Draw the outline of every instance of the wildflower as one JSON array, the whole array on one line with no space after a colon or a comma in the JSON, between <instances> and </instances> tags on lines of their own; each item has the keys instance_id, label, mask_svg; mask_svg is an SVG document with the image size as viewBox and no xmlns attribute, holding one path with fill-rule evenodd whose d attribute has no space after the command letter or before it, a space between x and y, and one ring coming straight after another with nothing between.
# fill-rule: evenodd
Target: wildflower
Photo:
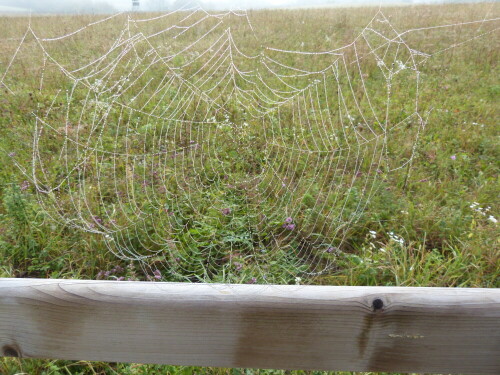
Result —
<instances>
[{"instance_id":1,"label":"wildflower","mask_svg":"<svg viewBox=\"0 0 500 375\"><path fill-rule=\"evenodd\" d=\"M403 244L404 246L404 239L400 236L391 231L390 233L389 231L389 236L391 240L397 243L402 246Z\"/></svg>"},{"instance_id":2,"label":"wildflower","mask_svg":"<svg viewBox=\"0 0 500 375\"><path fill-rule=\"evenodd\" d=\"M11 158L15 156L17 154L15 152L11 152L7 155L10 157L11 157Z\"/></svg>"},{"instance_id":3,"label":"wildflower","mask_svg":"<svg viewBox=\"0 0 500 375\"><path fill-rule=\"evenodd\" d=\"M292 217L288 217L285 219L285 223L288 223L286 224L291 223L293 222L293 218Z\"/></svg>"},{"instance_id":4,"label":"wildflower","mask_svg":"<svg viewBox=\"0 0 500 375\"><path fill-rule=\"evenodd\" d=\"M334 249L333 247L328 247L326 250L327 253L333 253Z\"/></svg>"},{"instance_id":5,"label":"wildflower","mask_svg":"<svg viewBox=\"0 0 500 375\"><path fill-rule=\"evenodd\" d=\"M152 273L154 274L154 278L158 280L160 280L162 277L161 272L158 270L156 270Z\"/></svg>"},{"instance_id":6,"label":"wildflower","mask_svg":"<svg viewBox=\"0 0 500 375\"><path fill-rule=\"evenodd\" d=\"M495 224L499 221L493 216L491 214L488 218L489 221Z\"/></svg>"},{"instance_id":7,"label":"wildflower","mask_svg":"<svg viewBox=\"0 0 500 375\"><path fill-rule=\"evenodd\" d=\"M481 215L485 216L487 215L486 212L490 211L491 207L489 207L489 206L485 208L481 207L480 206L478 202L473 202L469 207L477 213L481 214Z\"/></svg>"},{"instance_id":8,"label":"wildflower","mask_svg":"<svg viewBox=\"0 0 500 375\"><path fill-rule=\"evenodd\" d=\"M371 230L369 232L371 238L374 239L376 238L377 233L375 231Z\"/></svg>"},{"instance_id":9,"label":"wildflower","mask_svg":"<svg viewBox=\"0 0 500 375\"><path fill-rule=\"evenodd\" d=\"M284 228L291 231L295 229L296 225L292 223L293 224L283 224L283 228Z\"/></svg>"},{"instance_id":10,"label":"wildflower","mask_svg":"<svg viewBox=\"0 0 500 375\"><path fill-rule=\"evenodd\" d=\"M296 285L300 285L300 284L302 280L300 277L295 277L295 281Z\"/></svg>"},{"instance_id":11,"label":"wildflower","mask_svg":"<svg viewBox=\"0 0 500 375\"><path fill-rule=\"evenodd\" d=\"M24 191L28 189L30 184L29 183L29 182L25 180L25 182L24 180L20 187L21 191Z\"/></svg>"},{"instance_id":12,"label":"wildflower","mask_svg":"<svg viewBox=\"0 0 500 375\"><path fill-rule=\"evenodd\" d=\"M225 208L221 210L221 213L226 216L230 214L231 213L231 209L229 208Z\"/></svg>"},{"instance_id":13,"label":"wildflower","mask_svg":"<svg viewBox=\"0 0 500 375\"><path fill-rule=\"evenodd\" d=\"M238 262L234 262L234 266L235 266L237 271L240 271L243 267L243 265L242 264Z\"/></svg>"},{"instance_id":14,"label":"wildflower","mask_svg":"<svg viewBox=\"0 0 500 375\"><path fill-rule=\"evenodd\" d=\"M96 276L96 279L99 280L103 278L104 276L104 271L100 271Z\"/></svg>"},{"instance_id":15,"label":"wildflower","mask_svg":"<svg viewBox=\"0 0 500 375\"><path fill-rule=\"evenodd\" d=\"M451 158L451 160L456 160L456 155L453 155L449 158Z\"/></svg>"},{"instance_id":16,"label":"wildflower","mask_svg":"<svg viewBox=\"0 0 500 375\"><path fill-rule=\"evenodd\" d=\"M253 277L246 283L251 284L255 284L257 281L258 280L254 277Z\"/></svg>"},{"instance_id":17,"label":"wildflower","mask_svg":"<svg viewBox=\"0 0 500 375\"><path fill-rule=\"evenodd\" d=\"M118 278L117 277L117 281L124 281L125 279L126 278L122 276Z\"/></svg>"}]
</instances>

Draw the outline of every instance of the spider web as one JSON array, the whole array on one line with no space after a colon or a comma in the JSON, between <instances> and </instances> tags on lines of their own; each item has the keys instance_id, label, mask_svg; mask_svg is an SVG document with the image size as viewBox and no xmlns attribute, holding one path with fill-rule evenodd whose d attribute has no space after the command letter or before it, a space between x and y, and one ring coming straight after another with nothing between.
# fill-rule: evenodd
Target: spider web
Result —
<instances>
[{"instance_id":1,"label":"spider web","mask_svg":"<svg viewBox=\"0 0 500 375\"><path fill-rule=\"evenodd\" d=\"M349 45L327 51L305 52L262 46L245 10L209 13L195 6L144 19L138 14L119 14L86 24L77 30L58 36L42 37L30 23L1 76L0 82L9 94L35 87L46 104L34 111L30 166L15 161L35 187L38 201L48 215L68 228L95 234L118 258L141 262L148 274L160 267L173 278L195 280L221 278L228 281L246 265L265 279L273 264L281 264L299 274L319 274L334 268L336 256L377 190L380 182L397 169L411 167L419 137L426 124L426 114L419 108L420 69L432 54L413 49L406 38L435 26L398 32L380 9ZM37 67L21 81L9 71L28 61ZM98 35L107 35L98 54L87 54L85 45ZM495 23L499 19L486 19L469 23L474 26ZM244 50L236 41L240 35L247 35ZM474 38L493 32L497 29L478 30Z\"/></svg>"}]
</instances>

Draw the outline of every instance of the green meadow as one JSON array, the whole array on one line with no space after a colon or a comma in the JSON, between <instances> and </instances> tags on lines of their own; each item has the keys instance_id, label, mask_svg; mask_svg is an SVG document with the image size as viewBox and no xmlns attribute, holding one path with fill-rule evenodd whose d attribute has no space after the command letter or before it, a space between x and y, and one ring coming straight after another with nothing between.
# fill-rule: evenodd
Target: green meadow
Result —
<instances>
[{"instance_id":1,"label":"green meadow","mask_svg":"<svg viewBox=\"0 0 500 375\"><path fill-rule=\"evenodd\" d=\"M87 279L380 286L500 287L499 184L499 22L500 3L465 4L389 7L343 8L249 11L248 18L235 15L219 20L196 14L186 21L184 12L151 21L129 23L125 14L85 28L74 36L57 39L105 17L96 15L62 16L0 17L0 116L0 277ZM54 375L59 374L306 374L300 371L225 369L1 358L0 374ZM170 25L196 24L193 28L177 29L113 50L115 43L139 32L150 36ZM273 73L263 69L261 82L242 73L254 69L261 51ZM339 47L338 54L295 54L282 51L331 51ZM292 87L302 89L296 99L285 100ZM166 62L149 53L152 43L159 55L170 56ZM131 16L151 20L159 15L140 13ZM96 68L84 66L104 56ZM388 49L382 36L393 36ZM388 61L403 68L386 67Z\"/></svg>"}]
</instances>

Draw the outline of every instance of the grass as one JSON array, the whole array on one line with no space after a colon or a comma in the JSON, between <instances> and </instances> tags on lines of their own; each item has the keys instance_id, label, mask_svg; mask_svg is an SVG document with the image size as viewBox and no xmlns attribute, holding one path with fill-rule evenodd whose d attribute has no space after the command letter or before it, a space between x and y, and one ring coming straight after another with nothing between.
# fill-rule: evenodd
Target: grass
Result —
<instances>
[{"instance_id":1,"label":"grass","mask_svg":"<svg viewBox=\"0 0 500 375\"><path fill-rule=\"evenodd\" d=\"M499 194L498 96L500 89L495 23L409 33L408 42L416 49L434 54L421 67L420 112L429 117L417 145L411 169L403 168L390 173L384 170L368 206L347 230L333 230L332 217L319 207L336 208L336 196L328 187L330 169L309 168L322 160L265 148L268 132L281 128L272 117L265 126L253 122L239 133L224 132L226 118L216 117L220 132L191 127L187 134L164 133L175 147L188 144L188 139L203 139L218 145L195 157L194 169L207 172L200 176L181 163L184 182L174 172L175 162L165 161L170 198L162 201L175 216L155 214L155 207L144 203L140 210L157 215L137 231L124 231L125 240L139 255L144 253L143 244L160 252L146 263L121 260L110 252L102 236L71 228L71 194L64 188L50 196L40 194L18 167L30 168L33 147L34 111L54 124L55 131L48 130L40 142L46 183L57 181L64 172L59 158L66 120L64 108L69 100L54 94L58 89L71 88L71 82L47 65L43 90L38 90L43 57L33 40L28 40L4 79L13 92L3 91L0 101L0 277L30 277L91 279L124 277L142 281L154 277L153 271L159 269L163 281L293 283L299 275L303 284L477 287L499 288L500 273L498 225L492 220L500 216L496 204ZM228 19L239 46L245 46L245 53L257 52L261 44L285 49L322 51L350 43L377 11L372 8L347 9L254 11L249 14L256 36L241 19ZM166 373L249 374L280 374L286 372L37 360L0 359L0 374L162 374ZM383 8L384 13L398 30L402 30L498 17L499 3ZM46 45L48 52L71 68L104 54L123 26L123 16L84 32L83 37ZM121 202L102 186L103 202L95 192L98 180L113 181L112 168L93 168L114 161L96 156L87 160L87 186L82 190L90 205L81 222L92 222L91 212L110 208ZM27 18L0 18L0 78L18 46L16 41L26 30ZM92 22L96 16L32 17L31 26L42 38L60 35ZM131 173L128 162L114 160L121 176L120 189L133 191L135 202L148 202L147 195L158 193L140 185L144 175L156 179L146 168ZM280 183L270 177L261 186L242 183L247 177L260 173L266 159L279 156L296 174L283 167L276 172L281 179L298 187L294 194L279 192ZM412 76L403 76L394 86L390 117L396 120L414 106ZM387 147L393 165L402 165L415 145L413 127L393 132ZM374 62L365 62L367 90L371 92L376 107L383 109L385 80ZM150 135L159 124L137 120L137 138L132 137L128 152L136 152L139 147L153 148ZM312 71L326 62L321 56L312 58L290 56L286 63ZM283 134L283 140L294 140L293 132L301 129L292 117L293 108L282 110L290 134ZM248 120L237 103L227 102L232 124ZM103 148L116 148L115 139L126 137L116 129L101 138ZM305 146L324 136L319 128L311 128L310 134L300 134ZM292 216L297 224L293 237L281 228L285 216ZM328 272L308 276L307 269L320 269L326 262L330 267ZM254 188L267 187L265 200L255 198ZM471 39L483 31L491 33L448 50L448 46ZM155 248L155 235L169 239L163 247ZM357 168L346 161L346 178L351 178ZM73 103L79 103L86 91L77 89ZM335 251L326 255L318 251L331 243ZM69 113L69 122L78 123L77 113ZM67 220L53 221L50 216L59 213ZM135 216L136 212L128 201L124 206ZM81 128L81 135L91 135L92 129ZM179 58L172 64L181 66L185 61ZM163 229L153 234L150 229L157 226ZM293 210L276 213L276 207ZM170 48L181 48L186 39ZM261 213L269 219L262 225ZM229 207L231 215L220 213ZM120 224L125 215L114 218ZM197 117L193 106L189 115ZM359 89L360 79L352 81ZM102 172L100 179L91 173ZM162 74L152 68L151 74ZM354 141L346 135L345 142Z\"/></svg>"}]
</instances>

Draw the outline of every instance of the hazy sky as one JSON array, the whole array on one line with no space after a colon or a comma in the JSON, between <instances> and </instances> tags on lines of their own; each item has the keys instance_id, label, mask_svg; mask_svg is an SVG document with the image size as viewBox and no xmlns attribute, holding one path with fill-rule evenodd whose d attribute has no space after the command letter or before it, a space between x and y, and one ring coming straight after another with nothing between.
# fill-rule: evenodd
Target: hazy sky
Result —
<instances>
[{"instance_id":1,"label":"hazy sky","mask_svg":"<svg viewBox=\"0 0 500 375\"><path fill-rule=\"evenodd\" d=\"M371 4L403 2L409 3L414 2L447 2L436 0L196 0L192 1L188 0L140 0L140 10L161 10L177 8L187 4L201 5L206 9L214 9L261 8L309 6L352 4ZM72 13L85 12L108 12L130 10L131 8L132 0L0 0L0 12L14 11L23 9L35 12L53 13L68 12Z\"/></svg>"}]
</instances>

